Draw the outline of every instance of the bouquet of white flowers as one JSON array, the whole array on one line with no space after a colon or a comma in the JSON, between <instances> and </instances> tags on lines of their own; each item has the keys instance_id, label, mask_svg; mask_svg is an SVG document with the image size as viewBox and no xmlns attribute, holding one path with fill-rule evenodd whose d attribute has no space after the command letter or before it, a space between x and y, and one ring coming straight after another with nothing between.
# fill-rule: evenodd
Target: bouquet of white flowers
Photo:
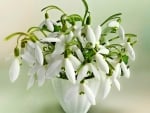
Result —
<instances>
[{"instance_id":1,"label":"bouquet of white flowers","mask_svg":"<svg viewBox=\"0 0 150 113\"><path fill-rule=\"evenodd\" d=\"M83 17L78 14L73 14L69 15L57 6L53 5L48 6L42 9L42 12L45 12L45 20L38 26L29 28L26 32L17 32L12 34L4 39L8 40L14 37L17 37L17 44L14 50L14 59L10 67L9 72L10 80L13 82L18 78L20 70L20 64L26 62L30 68L28 73L29 77L27 88L31 88L36 80L38 84L41 87L47 79L61 79L66 81L64 82L69 82L69 84L78 87L78 95L83 95L87 98L87 102L91 105L96 105L95 99L96 95L91 88L88 82L92 79L96 79L102 86L103 90L102 94L104 99L108 95L111 89L112 83L116 86L119 91L120 89L119 77L124 77L129 78L130 76L129 60L135 60L135 53L132 46L136 43L136 35L128 33L125 33L124 29L121 24L121 13L114 14L105 20L102 24L98 25L93 29L91 26L91 17L87 2L83 0L82 1L85 7L85 13ZM48 11L52 10L54 9L60 11L62 14L59 20L51 20ZM73 90L69 88L67 94L72 94ZM81 113L86 112L88 111L82 111ZM69 113L66 109L65 111ZM80 113L80 111L77 112Z\"/></svg>"}]
</instances>

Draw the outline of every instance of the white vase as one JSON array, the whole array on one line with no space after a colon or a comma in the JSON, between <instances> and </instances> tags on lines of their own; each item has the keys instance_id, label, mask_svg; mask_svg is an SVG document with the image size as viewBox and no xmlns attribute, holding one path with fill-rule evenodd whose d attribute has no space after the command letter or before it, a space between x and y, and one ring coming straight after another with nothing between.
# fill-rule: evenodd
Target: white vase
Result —
<instances>
[{"instance_id":1,"label":"white vase","mask_svg":"<svg viewBox=\"0 0 150 113\"><path fill-rule=\"evenodd\" d=\"M57 78L52 80L52 84L55 92L55 94L60 104L66 113L87 113L91 105L88 100L85 94L80 95L79 92L79 84L73 84L69 81L64 79L62 79ZM88 79L88 84L89 88L93 91L95 98L98 91L100 83L101 82L95 79L90 79L89 81Z\"/></svg>"}]
</instances>

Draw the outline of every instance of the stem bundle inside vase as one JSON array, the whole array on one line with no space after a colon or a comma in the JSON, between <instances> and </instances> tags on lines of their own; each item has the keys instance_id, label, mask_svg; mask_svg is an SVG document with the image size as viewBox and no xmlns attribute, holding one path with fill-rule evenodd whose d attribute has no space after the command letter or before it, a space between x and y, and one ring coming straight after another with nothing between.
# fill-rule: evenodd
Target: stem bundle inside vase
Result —
<instances>
[{"instance_id":1,"label":"stem bundle inside vase","mask_svg":"<svg viewBox=\"0 0 150 113\"><path fill-rule=\"evenodd\" d=\"M107 97L113 84L119 91L121 87L119 80L122 77L130 78L130 69L129 62L135 60L135 53L133 47L137 40L135 34L126 33L121 23L121 13L117 13L109 17L101 23L99 23L94 27L92 27L92 19L88 5L86 1L81 0L85 7L85 12L83 16L75 13L71 14L68 14L63 10L57 6L51 5L46 7L41 10L44 14L45 20L39 24L41 26L35 26L31 27L25 32L17 32L10 35L5 38L5 40L9 40L15 37L17 43L14 49L14 59L10 67L9 72L10 79L12 82L16 81L19 75L20 69L20 64L27 63L29 68L27 75L29 76L29 80L27 84L27 89L31 88L34 84L38 83L38 86L42 86L46 80L60 79L66 81L75 86L78 92L78 95L84 95L92 106L96 104L96 96L92 88L89 84L89 80L95 80L101 83L102 92L103 98ZM62 13L58 20L51 20L52 15L48 12L51 10L56 10ZM73 89L69 88L68 89L69 92L73 92Z\"/></svg>"}]
</instances>

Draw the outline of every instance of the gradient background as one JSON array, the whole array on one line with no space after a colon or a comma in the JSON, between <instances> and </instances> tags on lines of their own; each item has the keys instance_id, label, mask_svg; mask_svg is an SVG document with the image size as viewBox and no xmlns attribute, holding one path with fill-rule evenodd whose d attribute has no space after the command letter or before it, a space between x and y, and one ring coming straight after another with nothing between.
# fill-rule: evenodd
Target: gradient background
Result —
<instances>
[{"instance_id":1,"label":"gradient background","mask_svg":"<svg viewBox=\"0 0 150 113\"><path fill-rule=\"evenodd\" d=\"M4 42L3 39L4 37L13 32L20 31L25 31L31 26L35 26L39 24L43 19L43 14L40 12L41 8L50 4L54 4L59 6L63 8L66 12L71 13L77 13L84 14L84 9L81 0L0 0L0 113L64 113L60 107L53 92L52 87L50 81L46 82L43 87L40 88L35 85L34 87L27 91L26 88L27 79L26 72L26 68L24 67L18 80L13 84L9 81L8 72L10 61L6 60L12 55L12 50L15 45L15 39L8 42ZM102 100L98 97L96 106L92 106L89 113L150 113L150 51L150 16L149 12L150 8L150 0L88 0L90 9L92 13L93 19L93 26L100 23L109 16L115 13L122 12L123 14L122 18L123 20L122 24L127 32L134 33L138 35L138 43L135 47L136 55L136 61L131 64L132 71L131 72L131 78L128 80L124 78L121 79L121 92L119 93L114 86L111 92L107 99ZM54 11L52 19L56 17L60 14Z\"/></svg>"}]
</instances>

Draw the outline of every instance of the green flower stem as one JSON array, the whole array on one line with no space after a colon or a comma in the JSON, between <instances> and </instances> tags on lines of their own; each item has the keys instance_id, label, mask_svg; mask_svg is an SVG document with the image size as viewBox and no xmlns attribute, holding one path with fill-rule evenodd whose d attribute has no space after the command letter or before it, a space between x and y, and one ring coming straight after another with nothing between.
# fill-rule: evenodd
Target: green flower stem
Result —
<instances>
[{"instance_id":1,"label":"green flower stem","mask_svg":"<svg viewBox=\"0 0 150 113\"><path fill-rule=\"evenodd\" d=\"M17 32L15 33L14 33L6 37L7 38L3 39L7 41L18 35L20 36L18 37L25 36L30 37L30 34L22 32Z\"/></svg>"},{"instance_id":2,"label":"green flower stem","mask_svg":"<svg viewBox=\"0 0 150 113\"><path fill-rule=\"evenodd\" d=\"M30 28L29 28L27 32L29 33L33 33L37 31L39 31L46 37L47 37L46 33L43 31L44 30L39 27L32 27Z\"/></svg>"},{"instance_id":3,"label":"green flower stem","mask_svg":"<svg viewBox=\"0 0 150 113\"><path fill-rule=\"evenodd\" d=\"M118 13L116 14L115 14L107 18L100 26L102 26L109 21L113 19L118 18L118 16L122 15L122 13Z\"/></svg>"},{"instance_id":4,"label":"green flower stem","mask_svg":"<svg viewBox=\"0 0 150 113\"><path fill-rule=\"evenodd\" d=\"M44 8L40 11L43 11L41 12L46 11L45 15L47 16L44 18L48 18L48 11L54 9L55 9L63 13L64 14L66 14L62 9L57 6L53 5L49 5L51 6L48 6Z\"/></svg>"},{"instance_id":5,"label":"green flower stem","mask_svg":"<svg viewBox=\"0 0 150 113\"><path fill-rule=\"evenodd\" d=\"M86 1L87 0L82 0L83 3L85 7L85 13L83 18L82 25L84 25L86 20L87 15L89 11L88 5Z\"/></svg>"}]
</instances>

